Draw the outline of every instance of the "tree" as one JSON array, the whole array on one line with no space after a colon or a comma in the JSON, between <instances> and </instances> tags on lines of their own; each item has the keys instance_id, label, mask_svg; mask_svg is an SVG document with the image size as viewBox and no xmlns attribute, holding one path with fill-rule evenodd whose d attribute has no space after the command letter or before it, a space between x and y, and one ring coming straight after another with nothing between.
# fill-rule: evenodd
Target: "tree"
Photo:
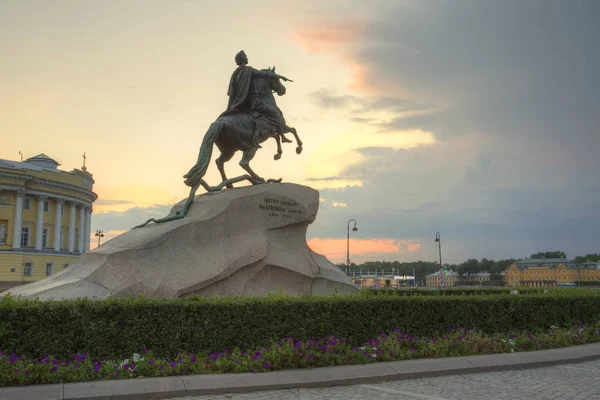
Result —
<instances>
[{"instance_id":1,"label":"tree","mask_svg":"<svg viewBox=\"0 0 600 400\"><path fill-rule=\"evenodd\" d=\"M562 251L554 251L552 252L542 252L536 253L531 255L530 259L566 259L567 257L566 253Z\"/></svg>"},{"instance_id":2,"label":"tree","mask_svg":"<svg viewBox=\"0 0 600 400\"><path fill-rule=\"evenodd\" d=\"M600 254L587 254L584 256L579 256L575 257L574 262L577 263L594 262L600 262Z\"/></svg>"}]
</instances>

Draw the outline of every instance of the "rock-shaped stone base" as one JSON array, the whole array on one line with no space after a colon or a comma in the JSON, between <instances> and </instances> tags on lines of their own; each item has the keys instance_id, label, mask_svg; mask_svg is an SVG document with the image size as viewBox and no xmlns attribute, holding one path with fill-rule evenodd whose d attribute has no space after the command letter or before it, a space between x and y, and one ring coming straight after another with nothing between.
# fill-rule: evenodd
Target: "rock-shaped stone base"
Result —
<instances>
[{"instance_id":1,"label":"rock-shaped stone base","mask_svg":"<svg viewBox=\"0 0 600 400\"><path fill-rule=\"evenodd\" d=\"M191 296L226 296L239 295L258 296L282 292L289 295L302 296L331 293L335 290L341 294L359 291L344 273L324 257L310 250L306 243L307 226L314 221L318 211L319 192L309 187L286 183L282 184L265 184L226 190L197 196L187 215L182 219L133 229L105 243L100 247L83 255L69 268L43 280L11 289L11 295L26 298L52 299L85 297L94 298L142 296L160 298L177 298ZM171 209L171 216L183 205L183 201Z\"/></svg>"}]
</instances>

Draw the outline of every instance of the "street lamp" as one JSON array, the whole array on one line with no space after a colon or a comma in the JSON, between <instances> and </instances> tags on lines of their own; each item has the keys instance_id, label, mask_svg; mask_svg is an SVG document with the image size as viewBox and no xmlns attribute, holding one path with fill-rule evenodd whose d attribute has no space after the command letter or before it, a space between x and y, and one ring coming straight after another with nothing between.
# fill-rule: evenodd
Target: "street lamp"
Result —
<instances>
[{"instance_id":1,"label":"street lamp","mask_svg":"<svg viewBox=\"0 0 600 400\"><path fill-rule=\"evenodd\" d=\"M347 229L347 270L346 272L348 275L350 263L349 252L349 247L350 229L350 223L353 222L354 222L354 227L353 225L352 231L357 231L357 224L356 220L352 219L351 218L348 222Z\"/></svg>"},{"instance_id":2,"label":"street lamp","mask_svg":"<svg viewBox=\"0 0 600 400\"><path fill-rule=\"evenodd\" d=\"M441 268L443 268L442 262L441 251L441 240L439 232L436 232L435 242L438 242L439 252L440 269Z\"/></svg>"},{"instance_id":3,"label":"street lamp","mask_svg":"<svg viewBox=\"0 0 600 400\"><path fill-rule=\"evenodd\" d=\"M98 237L98 247L99 247L101 242L101 238L104 237L104 234L102 230L97 230L95 234L96 237Z\"/></svg>"}]
</instances>

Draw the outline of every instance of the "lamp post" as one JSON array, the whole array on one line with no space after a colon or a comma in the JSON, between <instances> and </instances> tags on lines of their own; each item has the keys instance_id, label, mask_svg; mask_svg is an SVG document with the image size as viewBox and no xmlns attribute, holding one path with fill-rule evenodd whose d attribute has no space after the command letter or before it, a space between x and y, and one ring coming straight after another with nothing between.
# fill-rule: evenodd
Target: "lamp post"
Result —
<instances>
[{"instance_id":1,"label":"lamp post","mask_svg":"<svg viewBox=\"0 0 600 400\"><path fill-rule=\"evenodd\" d=\"M352 231L357 231L357 224L356 220L352 219L351 218L348 222L347 227L347 270L346 272L348 275L350 263L349 250L350 227L350 223L353 222L354 222L354 227L353 225Z\"/></svg>"},{"instance_id":2,"label":"lamp post","mask_svg":"<svg viewBox=\"0 0 600 400\"><path fill-rule=\"evenodd\" d=\"M436 232L435 242L438 242L439 252L439 256L440 268L443 268L442 262L441 249L441 240L439 232Z\"/></svg>"},{"instance_id":3,"label":"lamp post","mask_svg":"<svg viewBox=\"0 0 600 400\"><path fill-rule=\"evenodd\" d=\"M97 230L95 234L96 237L98 237L98 247L99 247L101 242L101 238L104 237L104 234L102 230Z\"/></svg>"}]
</instances>

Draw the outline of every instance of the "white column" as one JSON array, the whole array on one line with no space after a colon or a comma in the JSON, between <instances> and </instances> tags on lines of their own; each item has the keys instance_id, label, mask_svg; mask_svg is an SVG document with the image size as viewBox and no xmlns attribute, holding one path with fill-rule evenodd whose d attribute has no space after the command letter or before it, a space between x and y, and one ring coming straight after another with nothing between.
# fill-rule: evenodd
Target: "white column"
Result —
<instances>
[{"instance_id":1,"label":"white column","mask_svg":"<svg viewBox=\"0 0 600 400\"><path fill-rule=\"evenodd\" d=\"M68 202L68 203L70 207L70 218L68 238L68 249L70 253L73 253L75 248L75 234L76 212L76 208L77 204L73 202Z\"/></svg>"},{"instance_id":2,"label":"white column","mask_svg":"<svg viewBox=\"0 0 600 400\"><path fill-rule=\"evenodd\" d=\"M37 216L36 223L35 246L35 250L42 250L43 231L44 213L44 204L48 197L41 195L37 199Z\"/></svg>"},{"instance_id":3,"label":"white column","mask_svg":"<svg viewBox=\"0 0 600 400\"><path fill-rule=\"evenodd\" d=\"M84 247L85 225L85 210L84 205L80 205L79 210L79 226L78 247L78 252L82 255L84 251Z\"/></svg>"},{"instance_id":4,"label":"white column","mask_svg":"<svg viewBox=\"0 0 600 400\"><path fill-rule=\"evenodd\" d=\"M13 249L21 249L21 239L22 223L23 201L25 195L25 191L21 189L16 191L16 202L14 222L13 233L13 243L12 245Z\"/></svg>"},{"instance_id":5,"label":"white column","mask_svg":"<svg viewBox=\"0 0 600 400\"><path fill-rule=\"evenodd\" d=\"M55 217L54 228L53 247L55 252L60 252L61 233L62 217L62 212L61 212L64 200L65 199L57 198L55 200Z\"/></svg>"},{"instance_id":6,"label":"white column","mask_svg":"<svg viewBox=\"0 0 600 400\"><path fill-rule=\"evenodd\" d=\"M86 207L85 212L85 236L84 247L84 251L87 252L90 250L90 246L91 224L91 217L92 211L91 207Z\"/></svg>"}]
</instances>

